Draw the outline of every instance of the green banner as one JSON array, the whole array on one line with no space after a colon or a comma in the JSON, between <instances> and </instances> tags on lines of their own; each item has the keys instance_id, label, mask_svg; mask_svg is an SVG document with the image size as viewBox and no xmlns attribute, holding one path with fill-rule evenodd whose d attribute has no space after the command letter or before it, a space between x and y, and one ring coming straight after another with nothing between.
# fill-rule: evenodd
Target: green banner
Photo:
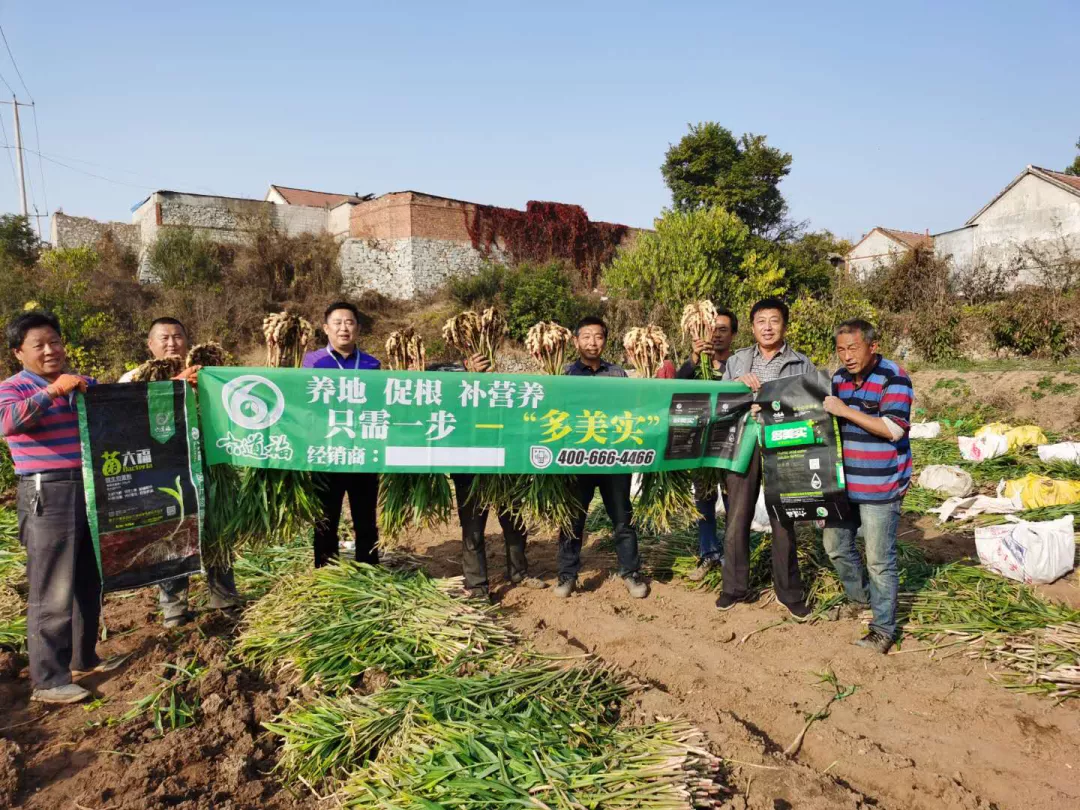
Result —
<instances>
[{"instance_id":1,"label":"green banner","mask_svg":"<svg viewBox=\"0 0 1080 810\"><path fill-rule=\"evenodd\" d=\"M547 474L639 472L711 467L744 472L758 437L757 424L748 420L750 390L740 383L491 373L411 372L216 367L199 371L201 421L207 463L255 467L320 471L401 473L448 472Z\"/></svg>"}]
</instances>

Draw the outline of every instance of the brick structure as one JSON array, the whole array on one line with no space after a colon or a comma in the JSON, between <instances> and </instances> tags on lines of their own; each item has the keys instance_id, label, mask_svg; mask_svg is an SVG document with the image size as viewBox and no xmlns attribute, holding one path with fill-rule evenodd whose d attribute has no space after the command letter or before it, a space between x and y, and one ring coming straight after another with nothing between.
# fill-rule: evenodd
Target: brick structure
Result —
<instances>
[{"instance_id":1,"label":"brick structure","mask_svg":"<svg viewBox=\"0 0 1080 810\"><path fill-rule=\"evenodd\" d=\"M159 190L134 207L131 237L140 249L140 277L152 281L152 274L146 258L147 249L166 227L189 226L219 241L241 242L259 220L267 217L287 234L330 233L341 242L341 266L346 293L373 289L390 297L407 299L433 291L451 277L472 274L488 259L509 260L505 245L497 240L483 252L475 247L468 228L479 208L478 204L410 191L389 193L375 198L370 195L329 193L272 185L263 200L201 195ZM627 229L625 238L632 238L633 232Z\"/></svg>"}]
</instances>

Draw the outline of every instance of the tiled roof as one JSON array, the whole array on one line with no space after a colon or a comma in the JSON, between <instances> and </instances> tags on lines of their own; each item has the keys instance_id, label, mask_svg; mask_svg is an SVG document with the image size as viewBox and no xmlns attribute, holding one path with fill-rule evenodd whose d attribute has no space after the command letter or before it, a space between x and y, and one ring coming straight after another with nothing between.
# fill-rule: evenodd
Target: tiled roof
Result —
<instances>
[{"instance_id":1,"label":"tiled roof","mask_svg":"<svg viewBox=\"0 0 1080 810\"><path fill-rule=\"evenodd\" d=\"M925 233L918 233L880 227L878 229L890 237L907 245L912 248L924 248L933 249L933 237Z\"/></svg>"},{"instance_id":2,"label":"tiled roof","mask_svg":"<svg viewBox=\"0 0 1080 810\"><path fill-rule=\"evenodd\" d=\"M1038 172L1049 176L1057 181L1065 184L1080 192L1080 176L1069 175L1064 173L1035 166L1030 167Z\"/></svg>"},{"instance_id":3,"label":"tiled roof","mask_svg":"<svg viewBox=\"0 0 1080 810\"><path fill-rule=\"evenodd\" d=\"M304 189L300 189L271 184L272 189L276 190L285 200L287 204L294 205L327 208L334 207L347 201L360 202L365 198L357 195L328 193Z\"/></svg>"}]
</instances>

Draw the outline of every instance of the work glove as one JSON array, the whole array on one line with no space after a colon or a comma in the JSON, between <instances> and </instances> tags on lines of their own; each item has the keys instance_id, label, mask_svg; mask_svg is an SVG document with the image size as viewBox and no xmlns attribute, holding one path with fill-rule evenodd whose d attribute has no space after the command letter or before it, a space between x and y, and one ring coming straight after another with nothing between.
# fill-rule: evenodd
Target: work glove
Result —
<instances>
[{"instance_id":1,"label":"work glove","mask_svg":"<svg viewBox=\"0 0 1080 810\"><path fill-rule=\"evenodd\" d=\"M87 383L85 379L80 376L71 374L62 374L45 389L53 399L66 396L77 390L84 392L87 390Z\"/></svg>"},{"instance_id":2,"label":"work glove","mask_svg":"<svg viewBox=\"0 0 1080 810\"><path fill-rule=\"evenodd\" d=\"M201 367L202 366L196 365L185 369L173 379L190 383L193 387L197 387L197 374Z\"/></svg>"}]
</instances>

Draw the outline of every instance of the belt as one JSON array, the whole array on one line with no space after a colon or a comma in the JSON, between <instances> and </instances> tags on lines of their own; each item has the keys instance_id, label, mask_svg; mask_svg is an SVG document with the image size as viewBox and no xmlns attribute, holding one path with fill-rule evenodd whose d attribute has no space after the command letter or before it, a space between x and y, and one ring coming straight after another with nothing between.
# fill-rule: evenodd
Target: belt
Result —
<instances>
[{"instance_id":1,"label":"belt","mask_svg":"<svg viewBox=\"0 0 1080 810\"><path fill-rule=\"evenodd\" d=\"M36 473L31 473L20 476L21 478L29 481L38 480L42 482L67 481L82 481L82 471L78 469L47 471Z\"/></svg>"}]
</instances>

